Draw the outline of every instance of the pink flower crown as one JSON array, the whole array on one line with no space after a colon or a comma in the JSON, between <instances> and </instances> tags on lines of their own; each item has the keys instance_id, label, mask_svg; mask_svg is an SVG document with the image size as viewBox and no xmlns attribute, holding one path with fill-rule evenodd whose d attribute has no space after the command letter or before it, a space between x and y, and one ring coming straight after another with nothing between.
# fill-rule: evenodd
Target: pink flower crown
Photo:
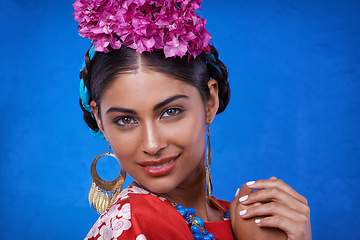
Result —
<instances>
[{"instance_id":1,"label":"pink flower crown","mask_svg":"<svg viewBox=\"0 0 360 240\"><path fill-rule=\"evenodd\" d=\"M195 11L200 9L200 4L203 0L77 0L73 5L75 10L74 14L75 20L79 22L79 35L92 40L96 51L105 52L109 52L109 47L113 49L118 49L123 45L130 47L140 53L145 51L150 52L156 50L163 50L165 57L184 56L187 52L189 59L192 55L195 59L203 50L206 54L210 53L210 48L209 41L212 37L205 28L206 20L198 16Z\"/></svg>"}]
</instances>

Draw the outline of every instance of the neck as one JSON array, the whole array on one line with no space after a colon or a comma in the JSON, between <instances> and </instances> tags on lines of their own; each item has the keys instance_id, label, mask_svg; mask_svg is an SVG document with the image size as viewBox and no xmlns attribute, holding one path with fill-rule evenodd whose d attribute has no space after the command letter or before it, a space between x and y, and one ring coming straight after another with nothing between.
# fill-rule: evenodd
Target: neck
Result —
<instances>
[{"instance_id":1,"label":"neck","mask_svg":"<svg viewBox=\"0 0 360 240\"><path fill-rule=\"evenodd\" d=\"M199 165L191 176L190 176L173 190L169 192L162 194L171 202L181 204L185 207L194 207L196 211L196 205L202 206L206 202L205 185L206 187L205 178L205 174L204 161L200 161Z\"/></svg>"},{"instance_id":2,"label":"neck","mask_svg":"<svg viewBox=\"0 0 360 240\"><path fill-rule=\"evenodd\" d=\"M159 194L173 204L183 204L184 208L189 207L193 207L197 216L201 218L206 222L221 221L222 219L222 215L220 211L213 205L207 197L205 191L206 187L205 176L205 158L200 162L194 173L172 191L165 193ZM138 183L137 183L140 187L145 188Z\"/></svg>"},{"instance_id":3,"label":"neck","mask_svg":"<svg viewBox=\"0 0 360 240\"><path fill-rule=\"evenodd\" d=\"M162 195L165 197L172 203L183 204L184 208L189 207L194 207L196 215L203 219L205 221L212 221L209 217L208 210L208 200L205 191L206 187L205 178L205 173L204 160L202 160L194 173L182 183L172 191Z\"/></svg>"}]
</instances>

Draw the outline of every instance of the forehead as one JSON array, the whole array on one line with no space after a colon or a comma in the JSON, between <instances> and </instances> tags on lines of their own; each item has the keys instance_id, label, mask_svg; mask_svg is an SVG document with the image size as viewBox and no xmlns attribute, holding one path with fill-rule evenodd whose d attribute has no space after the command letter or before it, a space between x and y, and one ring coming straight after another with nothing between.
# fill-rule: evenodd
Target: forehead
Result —
<instances>
[{"instance_id":1,"label":"forehead","mask_svg":"<svg viewBox=\"0 0 360 240\"><path fill-rule=\"evenodd\" d=\"M188 96L194 100L201 100L201 96L196 87L188 83L173 78L163 73L149 70L142 70L135 73L130 73L118 75L105 91L102 97L101 104L108 105L119 105L131 108L137 105L151 104L155 104L169 97L180 94Z\"/></svg>"}]
</instances>

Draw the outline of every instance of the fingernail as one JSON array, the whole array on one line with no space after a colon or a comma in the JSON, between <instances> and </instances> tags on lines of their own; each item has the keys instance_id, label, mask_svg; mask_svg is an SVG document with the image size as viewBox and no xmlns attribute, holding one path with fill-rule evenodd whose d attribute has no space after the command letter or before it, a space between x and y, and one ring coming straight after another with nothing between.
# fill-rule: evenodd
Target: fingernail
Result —
<instances>
[{"instance_id":1,"label":"fingernail","mask_svg":"<svg viewBox=\"0 0 360 240\"><path fill-rule=\"evenodd\" d=\"M257 224L259 224L261 220L260 219L256 219L255 222Z\"/></svg>"},{"instance_id":2,"label":"fingernail","mask_svg":"<svg viewBox=\"0 0 360 240\"><path fill-rule=\"evenodd\" d=\"M250 186L254 184L256 182L254 181L250 181L245 184L248 186Z\"/></svg>"},{"instance_id":3,"label":"fingernail","mask_svg":"<svg viewBox=\"0 0 360 240\"><path fill-rule=\"evenodd\" d=\"M246 196L242 196L239 200L239 202L243 202L247 200L248 199L248 195L244 195Z\"/></svg>"},{"instance_id":4,"label":"fingernail","mask_svg":"<svg viewBox=\"0 0 360 240\"><path fill-rule=\"evenodd\" d=\"M235 197L237 196L240 190L239 187L236 192Z\"/></svg>"},{"instance_id":5,"label":"fingernail","mask_svg":"<svg viewBox=\"0 0 360 240\"><path fill-rule=\"evenodd\" d=\"M243 210L241 211L240 212L241 217L242 216L246 214L247 210Z\"/></svg>"}]
</instances>

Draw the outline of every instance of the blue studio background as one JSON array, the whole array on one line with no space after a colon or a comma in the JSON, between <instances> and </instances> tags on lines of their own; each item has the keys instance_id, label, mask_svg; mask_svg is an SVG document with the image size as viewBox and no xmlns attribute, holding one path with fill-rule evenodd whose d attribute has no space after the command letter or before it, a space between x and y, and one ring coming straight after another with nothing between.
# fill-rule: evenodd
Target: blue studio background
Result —
<instances>
[{"instance_id":1,"label":"blue studio background","mask_svg":"<svg viewBox=\"0 0 360 240\"><path fill-rule=\"evenodd\" d=\"M318 0L314 1L276 0L245 1L241 0L204 0L201 14L208 20L207 28L212 35L221 58L229 68L232 97L228 110L217 117L212 127L213 176L215 196L231 201L237 188L247 181L276 176L283 179L301 194L307 197L311 210L313 239L360 239L359 225L360 143L360 54L359 44L360 2L356 0ZM1 36L0 73L0 132L2 137L0 147L0 239L82 239L99 216L88 205L87 195L91 184L90 165L94 157L107 150L107 142L93 138L82 119L78 101L79 71L84 54L91 42L78 36L76 23L73 19L72 0L51 1L45 0L0 0L0 32ZM113 161L101 161L98 166L102 177L110 181L117 176L120 167Z\"/></svg>"}]
</instances>

